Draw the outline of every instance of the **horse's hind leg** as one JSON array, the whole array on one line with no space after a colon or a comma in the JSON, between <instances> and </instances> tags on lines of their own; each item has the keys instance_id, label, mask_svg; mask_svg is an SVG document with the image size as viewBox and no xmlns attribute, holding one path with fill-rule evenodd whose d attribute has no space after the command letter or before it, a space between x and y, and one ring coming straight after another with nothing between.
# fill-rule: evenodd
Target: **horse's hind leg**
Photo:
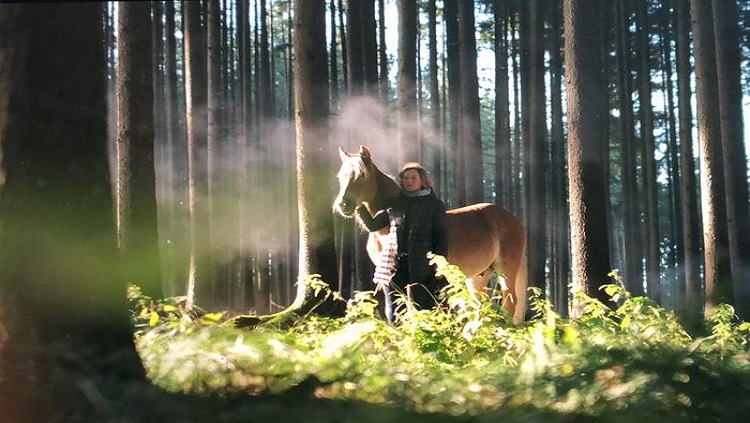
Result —
<instances>
[{"instance_id":1,"label":"horse's hind leg","mask_svg":"<svg viewBox=\"0 0 750 423\"><path fill-rule=\"evenodd\" d=\"M525 248L520 248L513 251L506 251L495 259L493 263L493 267L504 281L502 288L502 304L512 317L514 323L520 323L524 317L526 305L526 259Z\"/></svg>"},{"instance_id":2,"label":"horse's hind leg","mask_svg":"<svg viewBox=\"0 0 750 423\"><path fill-rule=\"evenodd\" d=\"M511 316L515 315L515 310L517 302L517 298L514 294L515 280L515 276L516 270L511 266L506 263L500 267L497 263L492 266L498 269L498 277L503 280L501 287L501 303Z\"/></svg>"}]
</instances>

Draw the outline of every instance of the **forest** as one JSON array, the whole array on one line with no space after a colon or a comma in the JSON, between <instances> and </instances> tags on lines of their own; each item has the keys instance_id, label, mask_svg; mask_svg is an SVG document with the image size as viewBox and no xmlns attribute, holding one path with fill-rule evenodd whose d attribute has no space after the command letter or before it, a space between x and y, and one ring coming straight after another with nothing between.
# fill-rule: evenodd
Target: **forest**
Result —
<instances>
[{"instance_id":1,"label":"forest","mask_svg":"<svg viewBox=\"0 0 750 423\"><path fill-rule=\"evenodd\" d=\"M420 0L207 0L0 5L0 405L9 421L147 421L172 417L182 421L557 421L613 421L646 418L668 421L735 421L749 411L750 375L748 344L750 309L750 197L744 110L750 96L750 0ZM464 290L461 270L439 261L435 264L449 282L444 308L423 312L408 307L400 326L391 327L378 318L372 292L373 265L365 251L366 235L355 222L332 213L340 148L353 152L367 145L379 167L391 175L406 161L420 161L431 171L439 197L451 208L487 201L507 209L526 225L529 297L526 322L514 326L495 301L478 302Z\"/></svg>"},{"instance_id":2,"label":"forest","mask_svg":"<svg viewBox=\"0 0 750 423\"><path fill-rule=\"evenodd\" d=\"M562 2L448 2L444 5L378 2L326 2L327 85L330 102L330 132L326 140L331 179L323 181L331 199L335 196L336 147L369 146L383 169L393 172L403 161L420 160L432 170L442 197L450 208L485 201L502 205L521 218L528 228L530 284L542 288L561 312L566 313L572 276L568 184L567 115ZM191 145L186 78L191 61L189 27L180 4L155 3L150 30L154 41L154 132L159 241L166 295L184 295L190 254L207 256L195 279L196 301L212 308L265 312L291 304L296 294L298 237L295 161L292 15L289 2L220 3L212 14L207 1L196 13L199 48L197 73L202 121L197 145ZM747 214L747 165L742 115L748 75L741 72L749 47L743 24L747 19L748 7L741 1L716 22L737 22L712 43L732 43L707 59L727 65L716 71L715 112L728 92L736 95L716 118L735 129L720 139L727 163L716 163L726 186L714 204L728 204L709 216L724 216L721 223L705 221L702 160L711 157L699 142L701 111L691 12L686 2L625 1L601 8L599 46L607 114L596 130L602 131L599 147L606 213L599 216L607 253L595 283L601 284L609 270L618 269L631 293L644 294L671 309L680 309L691 300L701 310L703 299L729 295L717 282L731 273L734 282L729 299L744 317L750 283L743 278ZM345 295L368 287L372 268L362 253L362 237L352 221L334 220L338 268L324 279ZM114 4L108 13L109 92L117 91ZM724 227L723 221L737 225L708 238L712 267L705 268L704 227ZM267 204L275 204L283 212L268 214Z\"/></svg>"}]
</instances>

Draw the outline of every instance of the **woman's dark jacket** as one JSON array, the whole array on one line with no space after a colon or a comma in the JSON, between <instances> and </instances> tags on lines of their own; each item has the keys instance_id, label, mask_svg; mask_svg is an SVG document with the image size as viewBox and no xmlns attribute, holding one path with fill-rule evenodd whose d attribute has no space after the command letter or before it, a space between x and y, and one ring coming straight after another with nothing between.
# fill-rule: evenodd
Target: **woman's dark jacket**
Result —
<instances>
[{"instance_id":1,"label":"woman's dark jacket","mask_svg":"<svg viewBox=\"0 0 750 423\"><path fill-rule=\"evenodd\" d=\"M424 195L410 196L403 192L391 202L391 207L386 210L381 210L373 217L361 207L358 214L362 223L368 231L373 232L388 227L393 220L403 217L397 226L399 261L398 267L408 264L408 280L399 282L424 282L430 279L434 273L427 257L428 252L444 256L448 255L448 227L444 204L430 188L429 192L419 192ZM399 274L405 269L401 268Z\"/></svg>"}]
</instances>

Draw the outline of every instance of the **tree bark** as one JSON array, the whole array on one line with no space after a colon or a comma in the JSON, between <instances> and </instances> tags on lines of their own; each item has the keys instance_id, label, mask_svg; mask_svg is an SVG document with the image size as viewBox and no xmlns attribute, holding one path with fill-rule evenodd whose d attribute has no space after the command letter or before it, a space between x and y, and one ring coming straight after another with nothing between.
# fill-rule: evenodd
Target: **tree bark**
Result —
<instances>
[{"instance_id":1,"label":"tree bark","mask_svg":"<svg viewBox=\"0 0 750 423\"><path fill-rule=\"evenodd\" d=\"M433 181L438 189L442 191L440 181L443 173L442 158L445 152L444 145L445 138L442 134L441 127L441 118L442 112L440 90L440 72L438 62L437 5L435 0L429 0L427 5L428 23L429 56L428 60L429 76L428 91L429 89L429 116L430 138L428 142L432 154L429 166L436 180Z\"/></svg>"},{"instance_id":2,"label":"tree bark","mask_svg":"<svg viewBox=\"0 0 750 423\"><path fill-rule=\"evenodd\" d=\"M478 86L475 15L474 2L462 1L458 3L460 61L461 71L461 113L460 117L462 130L460 138L464 173L459 178L466 183L464 204L478 203L484 201L483 178L483 163Z\"/></svg>"},{"instance_id":3,"label":"tree bark","mask_svg":"<svg viewBox=\"0 0 750 423\"><path fill-rule=\"evenodd\" d=\"M550 104L551 134L551 185L552 235L552 272L554 276L552 280L553 303L557 312L567 317L569 312L569 291L568 286L570 274L569 223L569 208L567 198L567 175L566 161L567 156L565 141L562 88L564 79L561 16L561 6L556 6L552 14L551 31L552 46L550 54L551 92Z\"/></svg>"},{"instance_id":4,"label":"tree bark","mask_svg":"<svg viewBox=\"0 0 750 423\"><path fill-rule=\"evenodd\" d=\"M676 24L675 18L676 14L673 7L671 12L660 18L659 28L663 35L660 42L661 56L663 62L661 90L664 94L666 106L667 142L667 155L665 156L667 164L667 187L669 198L668 214L672 217L667 224L668 230L667 236L673 247L666 252L666 271L664 285L669 291L663 298L669 296L673 298L672 307L679 308L684 301L684 280L681 276L678 261L684 257L684 248L682 242L682 224L683 218L680 204L681 200L679 188L681 184L679 160L678 132L676 113L677 108L675 100L674 67L673 62L675 58L672 47Z\"/></svg>"},{"instance_id":5,"label":"tree bark","mask_svg":"<svg viewBox=\"0 0 750 423\"><path fill-rule=\"evenodd\" d=\"M700 216L698 210L698 196L696 190L695 164L693 150L692 122L693 118L691 102L692 93L691 86L690 41L690 6L688 2L676 0L677 19L676 54L676 64L678 88L678 99L681 179L680 189L683 234L682 239L684 255L682 259L685 287L685 304L681 310L688 310L687 314L696 315L702 304L701 292L700 255Z\"/></svg>"},{"instance_id":6,"label":"tree bark","mask_svg":"<svg viewBox=\"0 0 750 423\"><path fill-rule=\"evenodd\" d=\"M118 158L117 203L117 214L119 246L124 259L126 280L141 287L143 293L154 298L163 298L158 242L154 148L154 96L152 66L151 10L149 3L135 3L127 2L120 5L118 13L118 69L117 73L118 125L117 154Z\"/></svg>"},{"instance_id":7,"label":"tree bark","mask_svg":"<svg viewBox=\"0 0 750 423\"><path fill-rule=\"evenodd\" d=\"M495 121L495 184L496 204L509 209L512 202L511 146L509 70L508 68L509 48L507 38L507 23L509 11L504 1L496 0L494 4L494 40L495 62L495 86L496 104L494 117Z\"/></svg>"},{"instance_id":8,"label":"tree bark","mask_svg":"<svg viewBox=\"0 0 750 423\"><path fill-rule=\"evenodd\" d=\"M632 87L630 78L631 68L630 59L629 12L625 1L618 1L616 16L618 87L621 144L620 149L621 165L620 176L623 192L621 201L623 236L624 283L629 292L636 297L644 294L642 270L643 253L639 247L640 243L640 213L635 160L637 156L635 141L633 111L631 96Z\"/></svg>"},{"instance_id":9,"label":"tree bark","mask_svg":"<svg viewBox=\"0 0 750 423\"><path fill-rule=\"evenodd\" d=\"M388 71L388 60L386 38L385 11L385 0L378 0L378 7L378 53L379 79L379 97L382 102L386 103L389 98L390 87Z\"/></svg>"},{"instance_id":10,"label":"tree bark","mask_svg":"<svg viewBox=\"0 0 750 423\"><path fill-rule=\"evenodd\" d=\"M418 6L416 0L404 0L398 2L399 12L398 31L399 35L398 48L398 96L397 100L398 120L398 135L397 148L398 162L402 163L406 161L419 161L421 156L420 141L417 123L418 119L417 102L417 65L416 61L418 46L417 30L418 20Z\"/></svg>"},{"instance_id":11,"label":"tree bark","mask_svg":"<svg viewBox=\"0 0 750 423\"><path fill-rule=\"evenodd\" d=\"M600 152L606 145L599 137L604 119L606 93L602 92L602 67L600 49L590 47L600 45L602 29L598 22L600 2L596 0L565 0L563 4L564 28L568 101L569 192L571 209L572 269L574 284L590 296L608 302L606 295L600 290L601 286L609 282L608 274L611 269L609 262L609 244L607 238L606 203L604 179L606 163L600 163Z\"/></svg>"},{"instance_id":12,"label":"tree bark","mask_svg":"<svg viewBox=\"0 0 750 423\"><path fill-rule=\"evenodd\" d=\"M347 24L346 28L348 44L347 48L348 82L349 95L359 95L364 94L377 97L379 90L378 84L377 43L375 12L375 0L348 0L347 5Z\"/></svg>"},{"instance_id":13,"label":"tree bark","mask_svg":"<svg viewBox=\"0 0 750 423\"><path fill-rule=\"evenodd\" d=\"M694 36L694 52L697 89L698 130L701 154L701 189L703 224L706 306L704 312L706 317L710 316L715 306L723 302L731 303L733 294L727 225L726 197L722 161L722 153L719 99L712 11L710 2L701 0L691 0L692 27Z\"/></svg>"},{"instance_id":14,"label":"tree bark","mask_svg":"<svg viewBox=\"0 0 750 423\"><path fill-rule=\"evenodd\" d=\"M349 95L361 95L364 89L364 62L363 37L362 28L364 27L362 11L364 0L347 0L346 5L347 5L346 14L347 18L346 22L347 46L347 73L348 77L347 82Z\"/></svg>"},{"instance_id":15,"label":"tree bark","mask_svg":"<svg viewBox=\"0 0 750 423\"><path fill-rule=\"evenodd\" d=\"M208 200L209 196L208 170L207 119L207 69L205 28L201 22L201 5L197 2L188 1L184 4L185 40L185 77L188 165L188 208L190 215L191 253L187 292L187 303L189 308L198 303L204 307L208 307L213 295L211 263L209 252L210 241Z\"/></svg>"},{"instance_id":16,"label":"tree bark","mask_svg":"<svg viewBox=\"0 0 750 423\"><path fill-rule=\"evenodd\" d=\"M522 171L523 167L522 160L524 156L522 145L523 133L522 103L521 84L521 77L522 69L520 61L523 54L522 43L519 35L519 31L511 31L511 47L513 90L513 94L514 102L513 106L514 114L514 124L512 132L511 155L510 166L513 175L519 175ZM512 196L511 209L514 214L518 216L524 216L525 210L523 179L519 177L514 177L511 182L512 186L511 194ZM519 11L515 14L511 14L510 19L509 27L514 28L520 25L520 18L522 5L518 4Z\"/></svg>"},{"instance_id":17,"label":"tree bark","mask_svg":"<svg viewBox=\"0 0 750 423\"><path fill-rule=\"evenodd\" d=\"M545 100L544 65L544 20L541 0L534 0L530 2L529 16L529 48L528 63L529 75L528 81L529 123L529 129L527 142L529 155L527 159L528 169L527 221L528 239L528 262L529 286L541 288L545 293L546 277L546 249L547 241L546 212L547 206L546 197L546 176L548 171L547 148L547 136Z\"/></svg>"},{"instance_id":18,"label":"tree bark","mask_svg":"<svg viewBox=\"0 0 750 423\"><path fill-rule=\"evenodd\" d=\"M657 194L658 196L656 169L653 108L652 104L651 69L650 57L651 53L649 38L649 29L647 12L648 2L644 0L639 0L636 14L638 53L640 59L639 74L639 90L640 120L642 151L642 168L644 169L643 186L645 205L644 213L646 241L646 275L647 293L651 299L660 304L660 276L661 272L660 253L659 218Z\"/></svg>"},{"instance_id":19,"label":"tree bark","mask_svg":"<svg viewBox=\"0 0 750 423\"><path fill-rule=\"evenodd\" d=\"M329 52L330 56L329 65L329 74L331 82L330 88L331 90L331 103L335 109L339 102L339 90L338 53L337 43L338 26L334 24L329 25L329 26ZM336 0L329 0L329 13L332 24L336 22ZM347 86L345 82L343 86Z\"/></svg>"},{"instance_id":20,"label":"tree bark","mask_svg":"<svg viewBox=\"0 0 750 423\"><path fill-rule=\"evenodd\" d=\"M333 233L333 218L330 208L330 199L335 195L329 174L332 163L329 152L334 150L327 145L329 122L328 80L325 25L325 8L323 3L304 0L294 0L294 26L295 30L294 47L297 59L294 73L295 93L295 116L296 136L299 226L299 275L297 295L293 306L301 306L310 299L311 292L304 282L306 278L318 274L334 291L338 290L337 272Z\"/></svg>"},{"instance_id":21,"label":"tree bark","mask_svg":"<svg viewBox=\"0 0 750 423\"><path fill-rule=\"evenodd\" d=\"M270 50L268 6L266 0L260 0L259 7L259 31L258 50L257 103L256 108L259 113L259 122L262 138L266 135L266 129L263 129L269 124L268 119L272 117L275 109L272 91L271 51Z\"/></svg>"},{"instance_id":22,"label":"tree bark","mask_svg":"<svg viewBox=\"0 0 750 423\"><path fill-rule=\"evenodd\" d=\"M750 318L750 216L747 171L747 159L743 131L742 88L741 84L740 65L742 59L739 47L740 33L738 25L738 17L737 2L714 0L713 6L716 46L716 54L722 145L726 193L729 249L736 307L739 317L746 320Z\"/></svg>"},{"instance_id":23,"label":"tree bark","mask_svg":"<svg viewBox=\"0 0 750 423\"><path fill-rule=\"evenodd\" d=\"M171 248L165 249L163 258L167 271L165 275L165 295L172 296L184 294L190 250L190 236L187 185L187 152L185 110L184 106L185 98L178 87L177 62L177 45L175 37L175 2L165 2L165 32L170 35L165 38L165 53L166 117L168 149L171 153L168 164L172 178L168 187L167 204L162 206L166 215L166 235L170 241Z\"/></svg>"},{"instance_id":24,"label":"tree bark","mask_svg":"<svg viewBox=\"0 0 750 423\"><path fill-rule=\"evenodd\" d=\"M446 29L446 51L447 61L446 65L448 90L447 101L448 117L450 129L448 147L451 152L450 159L453 177L445 179L451 182L450 201L454 207L465 204L466 188L459 175L463 175L464 171L463 164L463 153L461 148L462 130L461 125L462 107L460 86L461 82L461 53L459 47L459 37L458 2L444 2L444 17Z\"/></svg>"},{"instance_id":25,"label":"tree bark","mask_svg":"<svg viewBox=\"0 0 750 423\"><path fill-rule=\"evenodd\" d=\"M377 35L375 12L375 0L363 0L362 11L363 24L362 31L363 67L365 90L366 94L373 97L378 97L379 89ZM387 73L381 77L387 78Z\"/></svg>"}]
</instances>

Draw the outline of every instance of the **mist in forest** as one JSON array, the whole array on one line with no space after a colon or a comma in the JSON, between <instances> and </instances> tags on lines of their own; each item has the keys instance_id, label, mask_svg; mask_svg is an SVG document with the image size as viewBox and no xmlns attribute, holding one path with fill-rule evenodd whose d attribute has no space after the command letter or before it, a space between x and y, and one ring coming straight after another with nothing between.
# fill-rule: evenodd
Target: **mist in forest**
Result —
<instances>
[{"instance_id":1,"label":"mist in forest","mask_svg":"<svg viewBox=\"0 0 750 423\"><path fill-rule=\"evenodd\" d=\"M390 174L394 173L398 165L397 160L397 135L396 126L397 118L395 112L389 112L378 100L371 97L361 96L347 99L342 102L340 110L332 119L331 143L335 154L339 146L350 153L358 153L360 145L366 146L372 154L374 163L383 171ZM340 160L336 159L337 165Z\"/></svg>"},{"instance_id":2,"label":"mist in forest","mask_svg":"<svg viewBox=\"0 0 750 423\"><path fill-rule=\"evenodd\" d=\"M419 140L413 140L421 143L423 148L421 162L429 169L429 161L438 145L442 143L442 135L427 123L427 119L415 117L407 122L398 122L398 116L395 110L390 110L383 106L380 100L365 96L347 98L342 102L340 111L332 119L332 135L333 151L340 146L350 153L357 153L360 145L366 146L372 154L374 162L381 171L391 175L395 175L404 163L399 161L398 140L398 126L400 125L405 133L418 134ZM419 157L405 157L404 162L420 161Z\"/></svg>"},{"instance_id":3,"label":"mist in forest","mask_svg":"<svg viewBox=\"0 0 750 423\"><path fill-rule=\"evenodd\" d=\"M265 122L247 134L239 127L223 127L220 142L210 147L210 158L204 150L200 155L208 158L210 199L201 198L197 201L209 201L213 251L222 259L231 259L231 255L248 253L260 248L272 251L281 251L295 246L297 226L296 193L296 161L294 121L274 118ZM380 100L365 95L343 99L338 109L333 109L330 124L330 135L326 147L331 164L329 187L321 187L321 192L330 191L332 202L338 188L335 178L339 166L338 147L355 154L363 144L371 151L375 164L385 173L394 175L402 164L398 160L397 113L384 107ZM166 126L165 122L156 122L155 157L157 196L162 243L168 246L189 238L189 234L181 234L189 216L187 191L188 178L187 143L183 132L169 145L165 131L157 128ZM116 149L117 125L116 108L110 107L110 146L113 183L116 187ZM426 127L408 129L421 134L423 142L428 143L439 138ZM110 104L115 107L116 98L111 93ZM405 125L418 125L418 119ZM417 161L416 157L406 161Z\"/></svg>"},{"instance_id":4,"label":"mist in forest","mask_svg":"<svg viewBox=\"0 0 750 423\"><path fill-rule=\"evenodd\" d=\"M298 241L295 128L292 119L272 119L253 127L246 133L243 128L227 125L221 128L220 142L209 147L210 153L204 151L201 155L208 158L210 198L198 198L209 203L211 255L218 266L231 266L238 261L249 260L254 263L254 271L269 275L294 267L297 259ZM156 188L161 249L167 266L166 277L174 287L172 294L180 293L183 265L190 252L190 235L188 190L187 142L183 131L169 143L164 123L157 122L155 145ZM399 169L397 142L397 113L389 110L377 99L363 96L346 99L333 109L330 121L330 135L324 149L331 164L329 186L319 188L322 195L329 195L332 203L338 190L336 176L340 163L338 147L355 154L362 144L370 149L375 163L383 172L393 176ZM113 146L116 139L116 115L111 121L111 136ZM434 139L421 130L424 141Z\"/></svg>"}]
</instances>

